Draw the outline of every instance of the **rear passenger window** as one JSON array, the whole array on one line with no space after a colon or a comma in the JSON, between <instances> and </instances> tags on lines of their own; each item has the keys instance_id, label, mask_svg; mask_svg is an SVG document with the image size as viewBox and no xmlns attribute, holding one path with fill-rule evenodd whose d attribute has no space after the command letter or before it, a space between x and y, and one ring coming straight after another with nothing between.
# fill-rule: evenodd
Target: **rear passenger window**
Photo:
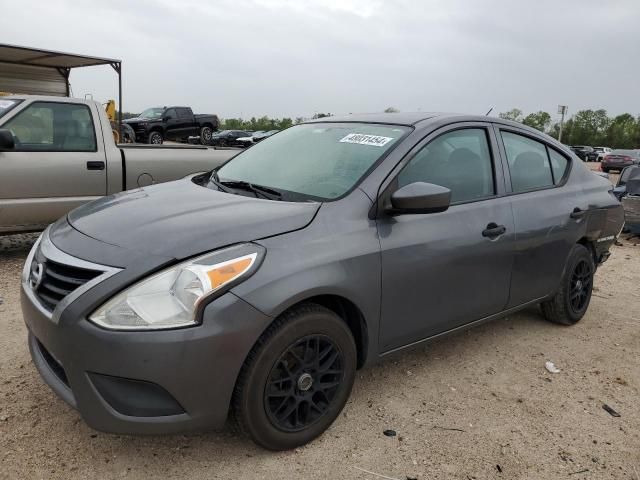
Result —
<instances>
[{"instance_id":1,"label":"rear passenger window","mask_svg":"<svg viewBox=\"0 0 640 480\"><path fill-rule=\"evenodd\" d=\"M492 160L485 130L480 128L458 130L441 135L422 148L403 170L398 174L398 183L399 187L415 182L426 182L446 187L451 190L451 203L467 202L495 195Z\"/></svg>"},{"instance_id":2,"label":"rear passenger window","mask_svg":"<svg viewBox=\"0 0 640 480\"><path fill-rule=\"evenodd\" d=\"M549 157L551 162L551 166L553 175L554 184L558 185L563 178L568 166L568 162L567 158L562 155L554 150L548 147Z\"/></svg>"},{"instance_id":3,"label":"rear passenger window","mask_svg":"<svg viewBox=\"0 0 640 480\"><path fill-rule=\"evenodd\" d=\"M542 143L523 136L509 132L501 132L502 137L507 157L511 178L512 188L514 192L520 192L553 186L553 175L547 154L546 146Z\"/></svg>"}]
</instances>

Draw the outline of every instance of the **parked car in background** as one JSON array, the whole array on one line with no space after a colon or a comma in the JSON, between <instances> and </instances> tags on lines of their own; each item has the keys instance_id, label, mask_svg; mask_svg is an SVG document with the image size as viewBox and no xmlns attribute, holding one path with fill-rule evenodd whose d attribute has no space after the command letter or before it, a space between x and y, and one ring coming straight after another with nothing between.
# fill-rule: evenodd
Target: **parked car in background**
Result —
<instances>
[{"instance_id":1,"label":"parked car in background","mask_svg":"<svg viewBox=\"0 0 640 480\"><path fill-rule=\"evenodd\" d=\"M246 147L250 146L271 136L274 134L279 132L279 130L272 130L268 131L261 131L253 132L252 136L245 137L241 137L236 141Z\"/></svg>"},{"instance_id":2,"label":"parked car in background","mask_svg":"<svg viewBox=\"0 0 640 480\"><path fill-rule=\"evenodd\" d=\"M582 160L585 161L589 161L588 156L588 154L593 152L593 148L589 146L570 146L571 150Z\"/></svg>"},{"instance_id":3,"label":"parked car in background","mask_svg":"<svg viewBox=\"0 0 640 480\"><path fill-rule=\"evenodd\" d=\"M131 126L135 133L137 142L153 144L162 144L164 140L185 141L191 136L199 136L203 145L207 145L213 134L219 128L219 120L216 115L208 114L194 114L191 107L177 106L159 107L145 109L138 117L122 121Z\"/></svg>"},{"instance_id":4,"label":"parked car in background","mask_svg":"<svg viewBox=\"0 0 640 480\"><path fill-rule=\"evenodd\" d=\"M254 138L258 135L259 135L265 132L261 131L255 131L257 132L252 132L249 136L237 138L237 142L240 144L245 148L251 146L254 142Z\"/></svg>"},{"instance_id":5,"label":"parked car in background","mask_svg":"<svg viewBox=\"0 0 640 480\"><path fill-rule=\"evenodd\" d=\"M608 172L611 170L618 170L620 171L627 166L640 164L640 150L616 149L606 154L601 162L601 168L603 172Z\"/></svg>"},{"instance_id":6,"label":"parked car in background","mask_svg":"<svg viewBox=\"0 0 640 480\"><path fill-rule=\"evenodd\" d=\"M243 151L217 170L191 178L108 197L79 208L46 230L29 253L22 275L22 308L32 360L45 382L95 429L122 434L157 434L224 426L231 411L240 429L261 446L275 450L292 449L321 435L338 417L350 395L357 370L392 353L539 304L547 320L568 326L579 322L588 309L597 265L606 260L624 221L622 206L610 192L611 182L595 175L554 139L522 124L483 116L394 113L325 118L292 127Z\"/></svg>"},{"instance_id":7,"label":"parked car in background","mask_svg":"<svg viewBox=\"0 0 640 480\"><path fill-rule=\"evenodd\" d=\"M617 183L614 189L614 194L622 203L625 213L625 226L630 230L635 232L640 230L640 165L634 165L623 168Z\"/></svg>"},{"instance_id":8,"label":"parked car in background","mask_svg":"<svg viewBox=\"0 0 640 480\"><path fill-rule=\"evenodd\" d=\"M589 152L587 155L588 159L588 161L601 161L604 156L612 151L612 149L608 147L593 147L593 152Z\"/></svg>"},{"instance_id":9,"label":"parked car in background","mask_svg":"<svg viewBox=\"0 0 640 480\"><path fill-rule=\"evenodd\" d=\"M214 134L208 144L210 145L224 147L243 147L247 145L239 141L239 138L250 137L252 133L242 130L223 130Z\"/></svg>"},{"instance_id":10,"label":"parked car in background","mask_svg":"<svg viewBox=\"0 0 640 480\"><path fill-rule=\"evenodd\" d=\"M116 145L106 113L100 104L94 101L63 97L21 96L4 96L0 101L0 234L41 230L77 206L106 195L112 195L121 191L182 178L190 174L207 171L221 164L232 156L232 152L217 152L202 146L162 146L138 144Z\"/></svg>"},{"instance_id":11,"label":"parked car in background","mask_svg":"<svg viewBox=\"0 0 640 480\"><path fill-rule=\"evenodd\" d=\"M261 141L279 132L281 130L274 129L276 130L272 130L260 133L259 135L254 135L253 138L254 143L260 142Z\"/></svg>"}]
</instances>

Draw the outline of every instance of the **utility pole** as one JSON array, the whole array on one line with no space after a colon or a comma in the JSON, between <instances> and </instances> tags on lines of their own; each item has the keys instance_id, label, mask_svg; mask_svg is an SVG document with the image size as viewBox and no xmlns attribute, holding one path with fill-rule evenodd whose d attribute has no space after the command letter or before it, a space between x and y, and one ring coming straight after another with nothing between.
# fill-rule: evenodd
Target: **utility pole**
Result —
<instances>
[{"instance_id":1,"label":"utility pole","mask_svg":"<svg viewBox=\"0 0 640 480\"><path fill-rule=\"evenodd\" d=\"M558 105L558 113L561 114L561 120L560 124L558 141L561 142L562 140L563 127L565 115L567 111L568 107L565 105Z\"/></svg>"}]
</instances>

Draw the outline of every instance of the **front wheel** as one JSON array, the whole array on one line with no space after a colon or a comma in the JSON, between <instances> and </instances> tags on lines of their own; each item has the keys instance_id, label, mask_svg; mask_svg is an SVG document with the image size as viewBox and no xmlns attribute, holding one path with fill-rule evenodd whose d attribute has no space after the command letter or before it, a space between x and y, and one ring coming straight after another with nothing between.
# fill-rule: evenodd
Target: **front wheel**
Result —
<instances>
[{"instance_id":1,"label":"front wheel","mask_svg":"<svg viewBox=\"0 0 640 480\"><path fill-rule=\"evenodd\" d=\"M312 440L323 433L339 415L349 397L355 376L357 357L354 339L346 323L333 312L317 304L306 304L295 308L274 322L260 338L248 356L239 377L233 399L234 416L241 431L252 438L258 445L271 450L283 450L295 448Z\"/></svg>"},{"instance_id":2,"label":"front wheel","mask_svg":"<svg viewBox=\"0 0 640 480\"><path fill-rule=\"evenodd\" d=\"M148 139L148 143L150 144L154 144L158 145L163 143L163 137L161 133L157 131L154 131L149 134Z\"/></svg>"},{"instance_id":3,"label":"front wheel","mask_svg":"<svg viewBox=\"0 0 640 480\"><path fill-rule=\"evenodd\" d=\"M541 304L542 310L546 319L552 322L565 325L572 325L581 320L588 308L592 292L595 269L594 259L589 250L581 244L575 244L570 253L559 291L549 300Z\"/></svg>"}]
</instances>

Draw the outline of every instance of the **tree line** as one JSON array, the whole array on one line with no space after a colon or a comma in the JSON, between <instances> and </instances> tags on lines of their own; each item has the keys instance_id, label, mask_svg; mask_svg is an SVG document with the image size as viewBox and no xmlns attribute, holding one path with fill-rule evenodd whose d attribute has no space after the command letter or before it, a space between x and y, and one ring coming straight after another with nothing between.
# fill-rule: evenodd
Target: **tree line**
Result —
<instances>
[{"instance_id":1,"label":"tree line","mask_svg":"<svg viewBox=\"0 0 640 480\"><path fill-rule=\"evenodd\" d=\"M565 144L572 145L606 146L614 148L624 148L629 149L640 148L640 115L634 117L632 114L626 113L611 117L604 109L593 110L589 109L578 111L564 122L561 141ZM544 132L557 139L560 132L560 122L552 123L551 115L544 111L533 112L526 115L519 109L515 108L499 114L500 118L516 121L537 129Z\"/></svg>"}]
</instances>

